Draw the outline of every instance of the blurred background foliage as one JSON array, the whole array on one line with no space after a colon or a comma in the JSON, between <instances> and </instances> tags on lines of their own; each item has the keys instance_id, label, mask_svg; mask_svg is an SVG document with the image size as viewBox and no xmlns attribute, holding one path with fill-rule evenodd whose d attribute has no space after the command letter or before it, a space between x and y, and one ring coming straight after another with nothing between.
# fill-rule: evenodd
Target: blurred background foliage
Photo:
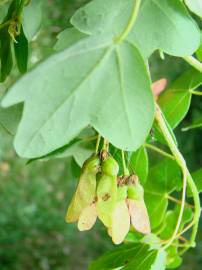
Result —
<instances>
[{"instance_id":1,"label":"blurred background foliage","mask_svg":"<svg viewBox=\"0 0 202 270\"><path fill-rule=\"evenodd\" d=\"M12 145L13 137L0 127L0 160L0 265L0 270L20 270L35 269L47 270L51 269L58 270L85 270L90 261L112 247L111 240L106 234L103 227L98 224L93 230L87 233L79 233L75 225L66 224L64 220L66 208L71 197L76 184L79 169L72 159L63 159L44 162L36 161L26 166L26 161L16 156ZM37 62L53 53L52 47L55 43L57 34L62 30L69 26L69 19L75 10L88 1L82 0L45 0L43 4L43 17L41 30L30 45L29 65L32 66ZM201 130L197 129L182 133L181 128L192 121L202 110L202 100L198 97L193 97L191 110L185 119L175 132L179 142L179 147L184 155L191 171L202 167L202 147ZM163 61L157 52L151 58L150 64L153 80L165 77L171 82L180 75L187 65L182 61L173 57L166 56ZM201 270L202 262L201 252L202 248L202 224L200 224L196 249L190 250L184 258L184 263L180 270L186 270L190 269ZM18 77L18 72L14 70L7 82L0 85L0 97L8 85ZM0 19L5 13L5 5L0 6ZM78 172L72 175L72 166L74 166L74 172Z\"/></svg>"}]
</instances>

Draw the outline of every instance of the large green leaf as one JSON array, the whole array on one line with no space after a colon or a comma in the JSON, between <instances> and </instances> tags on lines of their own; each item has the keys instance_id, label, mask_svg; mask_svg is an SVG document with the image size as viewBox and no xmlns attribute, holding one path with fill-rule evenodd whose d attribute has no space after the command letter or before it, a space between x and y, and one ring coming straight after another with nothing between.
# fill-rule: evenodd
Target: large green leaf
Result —
<instances>
[{"instance_id":1,"label":"large green leaf","mask_svg":"<svg viewBox=\"0 0 202 270\"><path fill-rule=\"evenodd\" d=\"M171 55L180 56L185 56L193 54L196 51L200 44L200 32L196 24L189 15L184 6L180 1L172 0L145 0L142 5L140 11L137 21L133 29L128 38L130 40L137 45L145 56L150 56L155 49L160 49ZM131 13L132 7L134 4L134 0L109 0L94 0L85 6L79 9L72 18L71 22L76 28L85 33L90 34L96 34L106 32L112 33L116 35L120 34L121 30L126 26Z\"/></svg>"},{"instance_id":2,"label":"large green leaf","mask_svg":"<svg viewBox=\"0 0 202 270\"><path fill-rule=\"evenodd\" d=\"M114 146L128 150L136 150L144 141L152 125L154 114L154 104L150 86L150 80L147 72L147 68L138 50L131 44L127 42L118 45L113 43L111 39L107 36L97 36L84 39L68 49L54 55L39 65L14 84L3 100L3 106L9 106L21 102L25 102L23 115L15 141L15 148L19 155L25 157L32 158L46 154L66 144L71 140L83 129L89 124L93 126L102 136L107 138Z\"/></svg>"},{"instance_id":3,"label":"large green leaf","mask_svg":"<svg viewBox=\"0 0 202 270\"><path fill-rule=\"evenodd\" d=\"M82 39L83 38L88 37L88 36L74 28L68 28L61 32L60 32L58 36L57 37L57 41L54 47L54 48L56 51L60 51L66 49Z\"/></svg>"},{"instance_id":4,"label":"large green leaf","mask_svg":"<svg viewBox=\"0 0 202 270\"><path fill-rule=\"evenodd\" d=\"M191 11L197 15L202 18L202 1L200 0L185 0L185 2L188 7Z\"/></svg>"},{"instance_id":5,"label":"large green leaf","mask_svg":"<svg viewBox=\"0 0 202 270\"><path fill-rule=\"evenodd\" d=\"M168 90L163 93L158 100L158 102L167 120L172 128L176 127L185 116L187 113L189 109L191 100L191 95L190 90L194 90L202 84L202 74L195 70L191 69L189 70L188 70L184 73L170 86Z\"/></svg>"},{"instance_id":6,"label":"large green leaf","mask_svg":"<svg viewBox=\"0 0 202 270\"><path fill-rule=\"evenodd\" d=\"M113 250L107 253L97 260L95 261L89 266L88 270L110 270L114 269L131 270L135 269L142 270L161 270L165 269L165 252L160 250L154 250L156 249L150 250L150 246L142 243L135 243L133 244L128 244L121 247Z\"/></svg>"},{"instance_id":7,"label":"large green leaf","mask_svg":"<svg viewBox=\"0 0 202 270\"><path fill-rule=\"evenodd\" d=\"M156 228L162 223L166 213L168 202L167 195L175 190L179 190L182 184L181 181L181 173L179 168L175 161L166 159L159 163L150 170L147 182L144 186L145 194L145 202L147 206L148 211L152 229Z\"/></svg>"}]
</instances>

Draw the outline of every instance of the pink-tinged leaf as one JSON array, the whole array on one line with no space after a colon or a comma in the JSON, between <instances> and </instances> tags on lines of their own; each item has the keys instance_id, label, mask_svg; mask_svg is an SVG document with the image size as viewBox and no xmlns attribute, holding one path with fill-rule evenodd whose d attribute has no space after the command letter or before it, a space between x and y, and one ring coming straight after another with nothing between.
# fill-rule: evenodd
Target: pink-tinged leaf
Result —
<instances>
[{"instance_id":1,"label":"pink-tinged leaf","mask_svg":"<svg viewBox=\"0 0 202 270\"><path fill-rule=\"evenodd\" d=\"M131 222L134 228L139 232L144 234L148 234L151 233L150 221L149 218L146 206L144 202L144 200L134 200L128 199L127 201L129 212L131 218Z\"/></svg>"},{"instance_id":2,"label":"pink-tinged leaf","mask_svg":"<svg viewBox=\"0 0 202 270\"><path fill-rule=\"evenodd\" d=\"M125 201L121 201L117 202L116 206L113 212L112 219L112 228L107 232L112 235L112 240L115 244L119 244L123 242L130 228L130 218L126 202Z\"/></svg>"}]
</instances>

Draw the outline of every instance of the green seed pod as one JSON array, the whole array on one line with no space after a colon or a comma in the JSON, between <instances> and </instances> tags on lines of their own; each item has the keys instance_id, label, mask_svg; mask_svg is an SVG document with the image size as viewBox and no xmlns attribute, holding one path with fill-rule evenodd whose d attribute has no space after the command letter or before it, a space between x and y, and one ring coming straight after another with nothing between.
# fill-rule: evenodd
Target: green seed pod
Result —
<instances>
[{"instance_id":1,"label":"green seed pod","mask_svg":"<svg viewBox=\"0 0 202 270\"><path fill-rule=\"evenodd\" d=\"M106 175L113 176L117 176L119 169L118 162L117 164L116 160L112 159L114 158L110 156L104 161L103 160L102 167L102 173Z\"/></svg>"},{"instance_id":2,"label":"green seed pod","mask_svg":"<svg viewBox=\"0 0 202 270\"><path fill-rule=\"evenodd\" d=\"M118 187L117 192L117 201L122 201L126 199L127 197L128 187L126 185Z\"/></svg>"},{"instance_id":3,"label":"green seed pod","mask_svg":"<svg viewBox=\"0 0 202 270\"><path fill-rule=\"evenodd\" d=\"M128 188L128 198L134 200L138 200L138 201L143 199L144 195L144 190L141 184L138 183L134 185L129 185Z\"/></svg>"},{"instance_id":4,"label":"green seed pod","mask_svg":"<svg viewBox=\"0 0 202 270\"><path fill-rule=\"evenodd\" d=\"M111 227L111 219L114 208L116 204L117 198L117 181L118 165L116 161L111 157L109 157L103 162L102 167L102 175L99 181L97 189L97 201L96 206L97 212L99 219L103 222L106 227Z\"/></svg>"},{"instance_id":5,"label":"green seed pod","mask_svg":"<svg viewBox=\"0 0 202 270\"><path fill-rule=\"evenodd\" d=\"M96 187L96 175L99 169L100 163L100 159L96 156L92 156L94 157L91 157L84 163L79 181L76 191L74 195L67 211L66 217L66 221L69 222L74 222L78 220L81 213L83 209L90 205L94 200L95 199Z\"/></svg>"}]
</instances>

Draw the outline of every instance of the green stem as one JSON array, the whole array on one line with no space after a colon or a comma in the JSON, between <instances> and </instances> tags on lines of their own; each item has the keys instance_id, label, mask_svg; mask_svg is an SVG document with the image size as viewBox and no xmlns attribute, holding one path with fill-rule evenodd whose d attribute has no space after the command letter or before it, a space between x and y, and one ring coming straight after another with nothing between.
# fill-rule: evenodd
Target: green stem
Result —
<instances>
[{"instance_id":1,"label":"green stem","mask_svg":"<svg viewBox=\"0 0 202 270\"><path fill-rule=\"evenodd\" d=\"M123 150L121 150L122 160L123 170L124 176L128 175L129 174L126 164L125 159L125 155Z\"/></svg>"},{"instance_id":2,"label":"green stem","mask_svg":"<svg viewBox=\"0 0 202 270\"><path fill-rule=\"evenodd\" d=\"M170 154L155 146L147 143L143 144L145 145L145 147L154 151L170 159L175 160L174 156Z\"/></svg>"},{"instance_id":3,"label":"green stem","mask_svg":"<svg viewBox=\"0 0 202 270\"><path fill-rule=\"evenodd\" d=\"M184 59L184 60L200 72L202 73L202 63L198 61L198 60L191 56L187 56L182 58Z\"/></svg>"},{"instance_id":4,"label":"green stem","mask_svg":"<svg viewBox=\"0 0 202 270\"><path fill-rule=\"evenodd\" d=\"M172 137L164 120L164 118L160 109L158 105L156 103L156 120L162 133L164 136L167 143L170 148L170 149L174 156L176 161L180 167L182 171L183 175L183 187L180 212L178 218L176 226L172 235L168 242L164 247L164 249L166 249L172 244L176 237L178 233L182 219L184 210L185 208L186 190L187 174L187 170L185 161L178 149Z\"/></svg>"},{"instance_id":5,"label":"green stem","mask_svg":"<svg viewBox=\"0 0 202 270\"><path fill-rule=\"evenodd\" d=\"M101 136L102 135L98 134L97 139L95 151L96 155L98 152L101 138Z\"/></svg>"},{"instance_id":6,"label":"green stem","mask_svg":"<svg viewBox=\"0 0 202 270\"><path fill-rule=\"evenodd\" d=\"M171 150L171 151L176 159L177 163L179 164L182 169L184 177L183 176L184 180L186 175L188 185L192 193L194 202L195 210L193 219L192 223L193 227L192 232L190 239L190 247L194 247L195 245L195 240L198 229L198 226L200 217L201 209L200 204L200 200L197 188L188 170L185 162L174 141L173 140L165 123L161 112L157 104L157 108L156 119L162 132L163 133L168 144ZM183 194L184 192L185 184L184 182L183 187ZM181 205L181 211L184 206L184 204ZM183 195L182 204L184 198L184 194ZM175 239L177 235L176 233L175 237ZM174 240L172 236L172 241ZM178 221L179 223L179 219L178 217ZM168 242L171 243L171 241Z\"/></svg>"},{"instance_id":7,"label":"green stem","mask_svg":"<svg viewBox=\"0 0 202 270\"><path fill-rule=\"evenodd\" d=\"M103 144L103 148L102 149L108 152L109 148L109 141L106 139L104 139Z\"/></svg>"},{"instance_id":8,"label":"green stem","mask_svg":"<svg viewBox=\"0 0 202 270\"><path fill-rule=\"evenodd\" d=\"M193 219L193 228L192 233L190 239L190 246L193 247L195 246L195 240L198 229L199 221L201 212L200 201L200 200L197 188L194 181L193 181L192 177L188 171L188 175L187 179L189 187L190 188L192 193L195 206L195 211Z\"/></svg>"},{"instance_id":9,"label":"green stem","mask_svg":"<svg viewBox=\"0 0 202 270\"><path fill-rule=\"evenodd\" d=\"M134 25L137 19L141 3L141 0L135 0L134 3L134 5L131 16L127 25L123 31L115 40L116 43L119 43L123 41L127 37Z\"/></svg>"},{"instance_id":10,"label":"green stem","mask_svg":"<svg viewBox=\"0 0 202 270\"><path fill-rule=\"evenodd\" d=\"M195 95L202 96L202 92L199 91L189 90L190 93Z\"/></svg>"}]
</instances>

